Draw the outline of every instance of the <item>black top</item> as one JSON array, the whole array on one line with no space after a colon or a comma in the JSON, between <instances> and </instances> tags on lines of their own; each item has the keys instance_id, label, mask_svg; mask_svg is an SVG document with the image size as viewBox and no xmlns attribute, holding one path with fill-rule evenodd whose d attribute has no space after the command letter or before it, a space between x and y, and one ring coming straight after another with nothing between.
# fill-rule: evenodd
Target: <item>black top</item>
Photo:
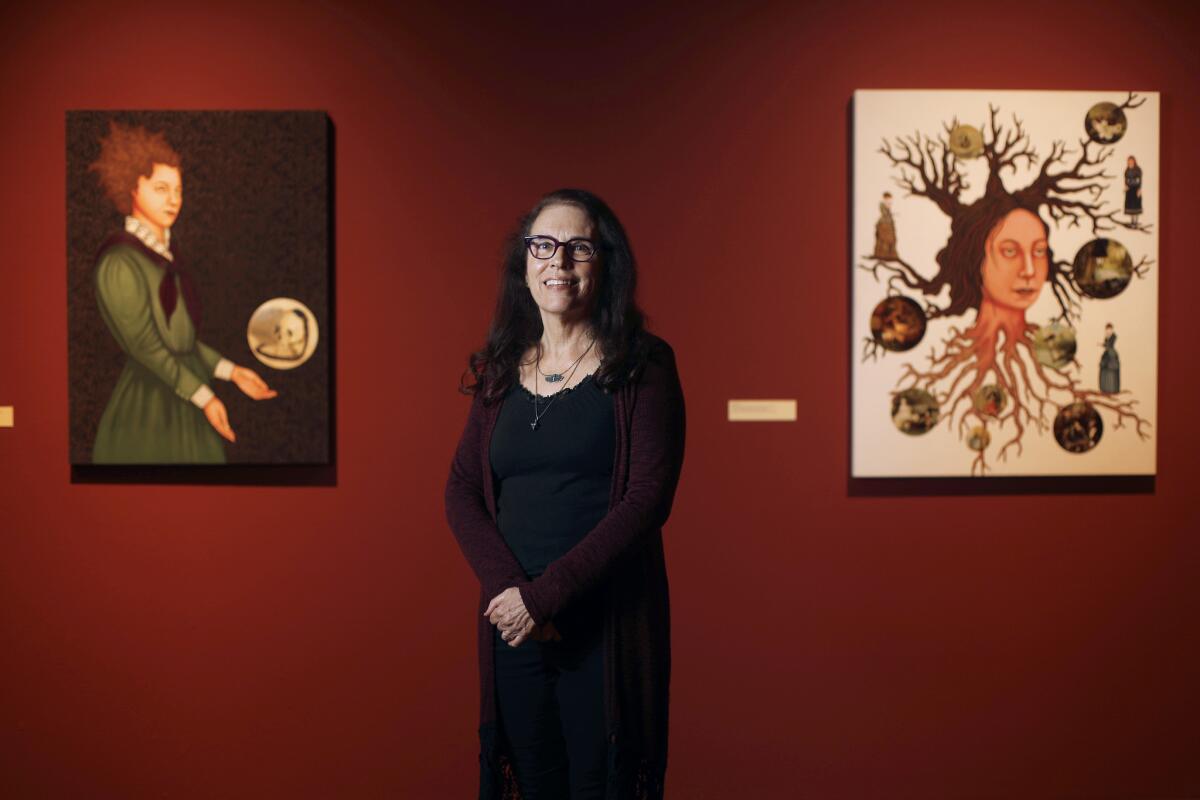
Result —
<instances>
[{"instance_id":1,"label":"black top","mask_svg":"<svg viewBox=\"0 0 1200 800\"><path fill-rule=\"evenodd\" d=\"M538 429L531 430L535 408L534 395L517 382L505 396L490 443L489 456L494 476L499 530L530 579L540 575L550 563L565 554L607 514L609 504L615 449L615 424L612 394L605 393L589 374L581 383L554 396L537 398Z\"/></svg>"}]
</instances>

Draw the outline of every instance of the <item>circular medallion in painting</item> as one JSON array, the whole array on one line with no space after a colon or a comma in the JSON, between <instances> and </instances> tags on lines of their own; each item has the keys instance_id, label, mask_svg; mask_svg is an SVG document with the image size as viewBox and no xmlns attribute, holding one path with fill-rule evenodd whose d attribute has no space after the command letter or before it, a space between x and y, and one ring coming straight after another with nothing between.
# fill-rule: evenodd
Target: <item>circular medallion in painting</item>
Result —
<instances>
[{"instance_id":1,"label":"circular medallion in painting","mask_svg":"<svg viewBox=\"0 0 1200 800\"><path fill-rule=\"evenodd\" d=\"M980 413L987 416L996 417L1002 412L1007 403L1007 392L997 384L989 384L981 387L972 394L972 403L975 409Z\"/></svg>"},{"instance_id":2,"label":"circular medallion in painting","mask_svg":"<svg viewBox=\"0 0 1200 800\"><path fill-rule=\"evenodd\" d=\"M933 428L940 418L940 409L933 396L927 391L915 387L893 394L891 405L891 417L898 430L909 435L920 435Z\"/></svg>"},{"instance_id":3,"label":"circular medallion in painting","mask_svg":"<svg viewBox=\"0 0 1200 800\"><path fill-rule=\"evenodd\" d=\"M1099 238L1088 242L1080 248L1073 261L1073 277L1083 293L1092 298L1105 299L1113 297L1121 293L1129 283L1133 274L1133 261L1127 249L1119 242L1113 239Z\"/></svg>"},{"instance_id":4,"label":"circular medallion in painting","mask_svg":"<svg viewBox=\"0 0 1200 800\"><path fill-rule=\"evenodd\" d=\"M1055 437L1059 445L1065 450L1072 453L1085 453L1094 448L1099 442L1103 433L1103 424L1100 415L1090 403L1079 401L1062 408L1055 418L1053 428Z\"/></svg>"},{"instance_id":5,"label":"circular medallion in painting","mask_svg":"<svg viewBox=\"0 0 1200 800\"><path fill-rule=\"evenodd\" d=\"M1075 330L1071 326L1059 321L1038 327L1033 336L1034 342L1034 351L1039 362L1047 366L1063 369L1070 365L1074 359L1077 347Z\"/></svg>"},{"instance_id":6,"label":"circular medallion in painting","mask_svg":"<svg viewBox=\"0 0 1200 800\"><path fill-rule=\"evenodd\" d=\"M247 339L251 351L260 362L275 369L284 370L296 368L303 364L311 357L317 346L319 327L315 316L306 305L295 299L279 297L267 301L259 306L251 316L247 330Z\"/></svg>"},{"instance_id":7,"label":"circular medallion in painting","mask_svg":"<svg viewBox=\"0 0 1200 800\"><path fill-rule=\"evenodd\" d=\"M1113 144L1121 139L1127 129L1127 120L1122 108L1110 102L1101 102L1092 106L1087 113L1084 122L1085 129L1090 139L1098 144Z\"/></svg>"},{"instance_id":8,"label":"circular medallion in painting","mask_svg":"<svg viewBox=\"0 0 1200 800\"><path fill-rule=\"evenodd\" d=\"M914 347L921 341L926 329L926 318L920 306L909 298L901 296L891 296L880 302L873 311L870 322L872 336L876 342L886 350L897 352L905 351Z\"/></svg>"},{"instance_id":9,"label":"circular medallion in painting","mask_svg":"<svg viewBox=\"0 0 1200 800\"><path fill-rule=\"evenodd\" d=\"M973 159L979 157L984 152L984 145L982 133L975 127L963 124L958 124L949 132L949 150L960 159Z\"/></svg>"},{"instance_id":10,"label":"circular medallion in painting","mask_svg":"<svg viewBox=\"0 0 1200 800\"><path fill-rule=\"evenodd\" d=\"M976 451L983 451L990 443L991 439L990 434L986 428L982 426L975 426L970 431L967 440L967 444L970 449Z\"/></svg>"}]
</instances>

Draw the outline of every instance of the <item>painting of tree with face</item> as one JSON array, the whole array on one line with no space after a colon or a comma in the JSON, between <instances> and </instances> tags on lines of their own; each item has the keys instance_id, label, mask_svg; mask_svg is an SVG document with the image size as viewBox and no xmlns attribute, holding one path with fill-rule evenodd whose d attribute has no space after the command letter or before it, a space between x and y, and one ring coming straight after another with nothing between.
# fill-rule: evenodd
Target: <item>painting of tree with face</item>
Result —
<instances>
[{"instance_id":1,"label":"painting of tree with face","mask_svg":"<svg viewBox=\"0 0 1200 800\"><path fill-rule=\"evenodd\" d=\"M854 369L854 475L1081 474L1129 473L1132 462L1153 466L1152 428L1157 295L1153 280L1157 238L1154 226L1127 214L1124 187L1108 167L1140 128L1135 147L1157 151L1157 95L1126 93L1117 100L1091 93L1007 92L857 92L855 100L855 196L864 196L864 213L855 213L855 332L861 337ZM1116 315L1140 331L1140 380L1117 392L1089 383L1095 370L1082 371L1078 348L1104 339L1102 325ZM904 191L899 204L905 227L902 250L881 255L873 240L860 242L867 220L866 197L878 197L882 179ZM921 331L920 336L896 334L886 310L903 307L923 315L923 326L906 323L903 331ZM898 106L915 126L896 129ZM937 441L938 430L949 431L949 443ZM1121 121L1100 129L1095 119Z\"/></svg>"}]
</instances>

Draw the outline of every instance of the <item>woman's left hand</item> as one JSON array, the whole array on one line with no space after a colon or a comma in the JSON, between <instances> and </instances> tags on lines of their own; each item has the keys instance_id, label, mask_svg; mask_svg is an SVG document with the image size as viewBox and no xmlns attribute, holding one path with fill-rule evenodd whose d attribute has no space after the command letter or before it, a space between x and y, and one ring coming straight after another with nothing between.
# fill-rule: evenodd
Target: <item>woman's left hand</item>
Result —
<instances>
[{"instance_id":1,"label":"woman's left hand","mask_svg":"<svg viewBox=\"0 0 1200 800\"><path fill-rule=\"evenodd\" d=\"M512 647L516 647L527 639L536 626L525 606L517 587L510 587L492 599L485 612L485 616L500 629L502 638Z\"/></svg>"},{"instance_id":2,"label":"woman's left hand","mask_svg":"<svg viewBox=\"0 0 1200 800\"><path fill-rule=\"evenodd\" d=\"M269 399L278 395L277 391L270 389L267 385L254 371L244 367L235 366L232 372L231 379L243 393L255 400Z\"/></svg>"}]
</instances>

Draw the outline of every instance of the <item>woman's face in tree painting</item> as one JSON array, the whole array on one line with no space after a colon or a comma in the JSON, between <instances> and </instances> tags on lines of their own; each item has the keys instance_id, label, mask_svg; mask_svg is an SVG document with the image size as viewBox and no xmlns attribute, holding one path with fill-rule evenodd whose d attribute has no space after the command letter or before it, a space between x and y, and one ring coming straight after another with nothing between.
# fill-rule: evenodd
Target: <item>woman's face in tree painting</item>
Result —
<instances>
[{"instance_id":1,"label":"woman's face in tree painting","mask_svg":"<svg viewBox=\"0 0 1200 800\"><path fill-rule=\"evenodd\" d=\"M162 164L156 163L150 176L139 176L136 189L132 192L134 216L143 216L159 227L169 229L177 218L182 204L182 190L181 177L178 168Z\"/></svg>"},{"instance_id":2,"label":"woman's face in tree painting","mask_svg":"<svg viewBox=\"0 0 1200 800\"><path fill-rule=\"evenodd\" d=\"M983 293L986 298L999 305L1021 310L1027 309L1036 301L1047 278L1049 269L1049 253L1045 227L1035 214L1025 209L1015 209L1007 214L993 230L986 242L982 271Z\"/></svg>"}]
</instances>

